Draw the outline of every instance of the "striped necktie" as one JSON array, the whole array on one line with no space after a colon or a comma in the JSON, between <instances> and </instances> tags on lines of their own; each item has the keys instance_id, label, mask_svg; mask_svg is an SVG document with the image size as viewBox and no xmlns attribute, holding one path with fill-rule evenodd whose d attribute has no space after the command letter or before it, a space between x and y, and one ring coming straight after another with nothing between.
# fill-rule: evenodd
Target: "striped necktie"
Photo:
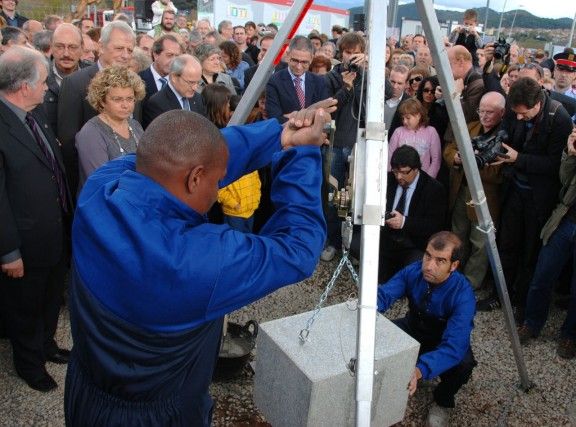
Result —
<instances>
[{"instance_id":1,"label":"striped necktie","mask_svg":"<svg viewBox=\"0 0 576 427\"><path fill-rule=\"evenodd\" d=\"M26 123L30 129L38 146L47 160L54 175L53 178L57 184L59 196L59 202L61 207L65 213L68 213L68 200L64 174L59 165L54 155L53 155L41 136L39 127L33 116L29 113L27 113L25 119Z\"/></svg>"},{"instance_id":2,"label":"striped necktie","mask_svg":"<svg viewBox=\"0 0 576 427\"><path fill-rule=\"evenodd\" d=\"M298 76L294 78L294 84L296 92L299 101L300 107L300 108L304 109L305 107L305 95L301 85L302 79Z\"/></svg>"}]
</instances>

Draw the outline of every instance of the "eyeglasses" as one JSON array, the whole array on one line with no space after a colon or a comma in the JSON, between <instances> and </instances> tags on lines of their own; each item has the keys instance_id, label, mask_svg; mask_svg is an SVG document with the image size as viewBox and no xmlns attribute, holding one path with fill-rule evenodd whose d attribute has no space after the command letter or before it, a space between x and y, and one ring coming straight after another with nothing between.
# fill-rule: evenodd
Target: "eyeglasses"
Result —
<instances>
[{"instance_id":1,"label":"eyeglasses","mask_svg":"<svg viewBox=\"0 0 576 427\"><path fill-rule=\"evenodd\" d=\"M392 170L393 175L396 176L401 175L405 176L410 174L414 169L415 168L408 168L407 170L393 169Z\"/></svg>"},{"instance_id":2,"label":"eyeglasses","mask_svg":"<svg viewBox=\"0 0 576 427\"><path fill-rule=\"evenodd\" d=\"M110 97L108 98L111 102L116 103L121 103L126 102L131 103L135 103L136 100L135 97Z\"/></svg>"},{"instance_id":3,"label":"eyeglasses","mask_svg":"<svg viewBox=\"0 0 576 427\"><path fill-rule=\"evenodd\" d=\"M420 82L424 79L420 76L419 76L409 79L409 83L412 84L415 82Z\"/></svg>"},{"instance_id":4,"label":"eyeglasses","mask_svg":"<svg viewBox=\"0 0 576 427\"><path fill-rule=\"evenodd\" d=\"M185 79L181 76L178 76L178 77L190 86L193 87L198 85L199 83L199 81L190 81Z\"/></svg>"},{"instance_id":5,"label":"eyeglasses","mask_svg":"<svg viewBox=\"0 0 576 427\"><path fill-rule=\"evenodd\" d=\"M53 49L57 51L65 51L66 49L71 52L75 52L79 50L81 46L77 45L68 45L60 43L57 43L53 45Z\"/></svg>"},{"instance_id":6,"label":"eyeglasses","mask_svg":"<svg viewBox=\"0 0 576 427\"><path fill-rule=\"evenodd\" d=\"M306 67L310 65L311 61L305 60L299 60L291 57L289 61L295 65L301 65L304 67Z\"/></svg>"},{"instance_id":7,"label":"eyeglasses","mask_svg":"<svg viewBox=\"0 0 576 427\"><path fill-rule=\"evenodd\" d=\"M424 93L432 93L432 95L435 91L435 89L428 89L426 88L421 91Z\"/></svg>"},{"instance_id":8,"label":"eyeglasses","mask_svg":"<svg viewBox=\"0 0 576 427\"><path fill-rule=\"evenodd\" d=\"M482 110L478 109L477 112L479 116L491 116L496 114L497 112L498 111Z\"/></svg>"}]
</instances>

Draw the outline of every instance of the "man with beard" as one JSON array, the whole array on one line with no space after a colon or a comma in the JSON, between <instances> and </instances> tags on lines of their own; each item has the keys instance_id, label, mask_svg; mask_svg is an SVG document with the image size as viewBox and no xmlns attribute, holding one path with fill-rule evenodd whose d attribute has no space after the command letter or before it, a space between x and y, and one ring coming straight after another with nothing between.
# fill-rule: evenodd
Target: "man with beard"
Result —
<instances>
[{"instance_id":1,"label":"man with beard","mask_svg":"<svg viewBox=\"0 0 576 427\"><path fill-rule=\"evenodd\" d=\"M174 11L170 9L166 9L163 13L160 25L156 26L153 30L150 30L147 34L155 38L155 39L162 36L166 34L178 35L178 33L174 28L176 15Z\"/></svg>"}]
</instances>

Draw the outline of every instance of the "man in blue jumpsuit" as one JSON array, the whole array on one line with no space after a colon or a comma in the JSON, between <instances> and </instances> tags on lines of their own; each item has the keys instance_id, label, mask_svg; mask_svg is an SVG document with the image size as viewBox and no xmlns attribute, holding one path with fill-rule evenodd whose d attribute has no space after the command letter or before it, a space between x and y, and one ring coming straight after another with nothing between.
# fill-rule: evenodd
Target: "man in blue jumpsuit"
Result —
<instances>
[{"instance_id":1,"label":"man in blue jumpsuit","mask_svg":"<svg viewBox=\"0 0 576 427\"><path fill-rule=\"evenodd\" d=\"M324 116L321 110L300 112L303 127L281 126L275 119L250 125L219 130L206 119L194 113L177 110L163 114L149 126L141 139L136 154L114 160L93 173L86 183L78 201L73 228L73 266L70 290L70 314L74 343L66 380L65 413L67 426L208 426L212 421L212 402L208 390L218 352L223 316L285 285L303 280L314 272L326 235L320 198L321 168L320 146ZM273 176L272 198L277 210L258 235L240 233L227 226L207 223L205 215L216 199L218 188L271 162Z\"/></svg>"},{"instance_id":2,"label":"man in blue jumpsuit","mask_svg":"<svg viewBox=\"0 0 576 427\"><path fill-rule=\"evenodd\" d=\"M435 234L429 239L423 259L404 268L378 289L378 311L385 312L396 300L407 296L410 309L407 316L393 322L420 343L419 357L408 388L411 396L416 390L418 380L422 378L428 380L440 376L441 382L434 391L434 403L428 415L428 425L439 426L448 424L450 408L455 407L455 394L469 379L476 363L471 350L470 339L475 311L475 299L473 291L467 278L457 270L461 257L462 243L454 233L443 231Z\"/></svg>"}]
</instances>

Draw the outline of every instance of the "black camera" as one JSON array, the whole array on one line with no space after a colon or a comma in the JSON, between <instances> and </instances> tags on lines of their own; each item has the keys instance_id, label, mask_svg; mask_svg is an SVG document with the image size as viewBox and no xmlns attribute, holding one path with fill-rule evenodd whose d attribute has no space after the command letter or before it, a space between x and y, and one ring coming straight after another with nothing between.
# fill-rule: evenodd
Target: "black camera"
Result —
<instances>
[{"instance_id":1,"label":"black camera","mask_svg":"<svg viewBox=\"0 0 576 427\"><path fill-rule=\"evenodd\" d=\"M510 44L508 43L504 37L500 37L496 43L494 45L494 51L493 55L495 60L499 60L500 61L504 59L508 54L510 49Z\"/></svg>"},{"instance_id":2,"label":"black camera","mask_svg":"<svg viewBox=\"0 0 576 427\"><path fill-rule=\"evenodd\" d=\"M494 135L490 136L478 136L472 139L472 145L475 151L475 157L479 170L487 164L491 163L499 157L507 157L507 151L502 144L508 141L507 131L501 130Z\"/></svg>"},{"instance_id":3,"label":"black camera","mask_svg":"<svg viewBox=\"0 0 576 427\"><path fill-rule=\"evenodd\" d=\"M353 72L357 73L359 70L359 65L350 61L347 62L343 64L343 69L344 71Z\"/></svg>"}]
</instances>

